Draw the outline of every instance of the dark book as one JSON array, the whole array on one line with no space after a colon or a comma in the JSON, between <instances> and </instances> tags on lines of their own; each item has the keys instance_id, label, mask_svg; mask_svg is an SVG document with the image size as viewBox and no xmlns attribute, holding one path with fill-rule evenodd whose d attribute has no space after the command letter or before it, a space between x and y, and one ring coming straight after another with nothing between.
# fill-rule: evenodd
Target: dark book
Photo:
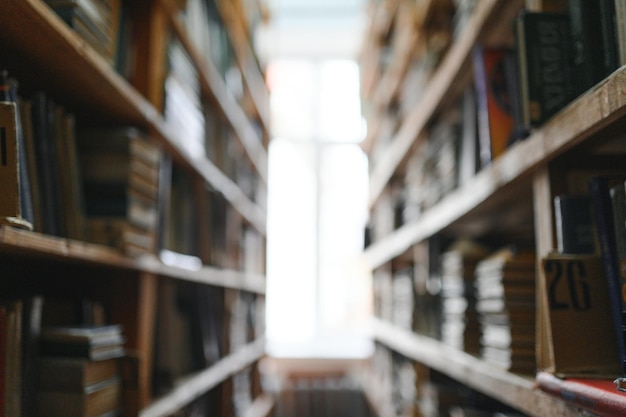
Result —
<instances>
[{"instance_id":1,"label":"dark book","mask_svg":"<svg viewBox=\"0 0 626 417\"><path fill-rule=\"evenodd\" d=\"M39 364L38 381L38 386L40 390L79 392L84 390L88 387L120 375L120 369L119 359L113 358L99 361L95 361L79 358L70 358L42 357Z\"/></svg>"},{"instance_id":2,"label":"dark book","mask_svg":"<svg viewBox=\"0 0 626 417\"><path fill-rule=\"evenodd\" d=\"M569 103L573 97L569 54L571 37L568 16L561 14L543 13L522 11L516 20L514 32L519 70L519 82L522 113L522 123L525 129L529 130L542 124Z\"/></svg>"},{"instance_id":3,"label":"dark book","mask_svg":"<svg viewBox=\"0 0 626 417\"><path fill-rule=\"evenodd\" d=\"M612 0L589 1L585 0L568 0L571 29L571 37L572 63L574 71L574 92L576 96L582 94L604 78L617 68L614 29L615 24L614 20L615 8Z\"/></svg>"},{"instance_id":4,"label":"dark book","mask_svg":"<svg viewBox=\"0 0 626 417\"><path fill-rule=\"evenodd\" d=\"M595 252L594 225L591 210L591 201L588 196L563 196L555 197L554 202L555 224L556 228L557 248L559 253L568 254L589 254Z\"/></svg>"},{"instance_id":5,"label":"dark book","mask_svg":"<svg viewBox=\"0 0 626 417\"><path fill-rule=\"evenodd\" d=\"M121 395L121 385L119 377L113 377L88 386L82 390L72 391L50 390L39 390L37 394L39 414L49 417L92 417L115 416L119 412Z\"/></svg>"},{"instance_id":6,"label":"dark book","mask_svg":"<svg viewBox=\"0 0 626 417\"><path fill-rule=\"evenodd\" d=\"M121 332L121 326L117 325L107 325L105 326L51 327L44 327L40 335L39 348L42 356L52 356L75 357L83 358L93 360L101 360L120 357L124 355L125 351L123 346L125 339Z\"/></svg>"},{"instance_id":7,"label":"dark book","mask_svg":"<svg viewBox=\"0 0 626 417\"><path fill-rule=\"evenodd\" d=\"M623 375L626 375L626 349L624 337L624 312L626 308L626 301L623 297L622 289L626 283L626 279L622 275L617 247L613 208L610 193L611 186L618 184L624 184L624 176L596 176L589 181L589 194L591 198L596 231L603 263L603 268L608 287L610 303L616 336L619 355L620 367Z\"/></svg>"},{"instance_id":8,"label":"dark book","mask_svg":"<svg viewBox=\"0 0 626 417\"><path fill-rule=\"evenodd\" d=\"M32 99L32 113L34 150L39 178L38 183L40 187L41 207L42 222L40 231L47 234L59 236L63 234L60 192L59 170L56 145L55 146L54 110L54 103L49 100L44 93L36 93Z\"/></svg>"},{"instance_id":9,"label":"dark book","mask_svg":"<svg viewBox=\"0 0 626 417\"><path fill-rule=\"evenodd\" d=\"M547 372L538 372L536 378L537 386L543 391L591 412L595 414L606 416L621 416L626 414L626 393L620 392L616 390L612 380L608 379L576 378L559 378Z\"/></svg>"}]
</instances>

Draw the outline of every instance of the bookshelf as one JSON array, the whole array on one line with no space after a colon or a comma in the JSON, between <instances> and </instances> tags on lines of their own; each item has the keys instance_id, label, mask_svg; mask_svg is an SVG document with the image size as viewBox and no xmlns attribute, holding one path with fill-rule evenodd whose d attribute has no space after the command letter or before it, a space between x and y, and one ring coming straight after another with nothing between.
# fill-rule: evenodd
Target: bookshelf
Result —
<instances>
[{"instance_id":1,"label":"bookshelf","mask_svg":"<svg viewBox=\"0 0 626 417\"><path fill-rule=\"evenodd\" d=\"M211 415L233 415L237 390L234 379L245 373L250 409L246 415L267 415L272 399L262 393L257 365L264 356L265 342L261 320L265 294L264 258L266 225L265 199L267 178L268 98L260 65L252 66L242 57L230 64L249 79L244 98L235 96L201 44L195 45L184 23L185 10L181 2L166 0L108 2L96 0L92 4L110 4L128 13L127 20L132 23L131 40L126 45L135 62L132 70L124 75L103 58L92 45L71 28L43 0L7 1L1 17L0 60L10 76L18 80L20 96L41 90L75 116L79 127L132 126L160 147L171 163L175 174L187 178L194 196L188 209L198 217L188 220L198 233L185 236L182 252L167 261L160 251L135 257L111 247L81 239L45 234L36 228L33 232L0 226L0 268L4 273L0 285L4 299L28 299L42 296L44 307L48 299L62 299L71 303L88 298L103 309L108 322L122 324L128 356L134 359L134 377L124 382L122 415L167 416L197 405L199 399L211 395L202 404ZM158 320L164 309L163 288L207 290L219 298L222 309L212 313L219 328L219 357L201 367L188 368L167 387L154 388L159 355ZM203 152L194 152L183 135L172 126L163 113L163 103L168 93L163 90L169 39L176 39L183 47L198 75L198 98L222 134L218 136L231 159ZM251 55L250 38L232 34L222 40L238 43L237 48ZM246 308L244 316L258 316L257 324L238 322L235 316L243 314L236 308ZM232 9L226 21L236 20L241 34L245 20ZM163 224L158 231L165 238L169 218L162 213ZM37 393L25 390L24 403L33 401ZM215 243L210 236L221 236L222 241ZM248 100L254 102L254 112L249 109ZM178 348L182 351L191 346L183 344Z\"/></svg>"},{"instance_id":2,"label":"bookshelf","mask_svg":"<svg viewBox=\"0 0 626 417\"><path fill-rule=\"evenodd\" d=\"M511 244L530 247L536 258L535 322L537 370L546 369L550 362L550 323L546 324L549 313L543 289L547 284L539 261L557 248L553 202L554 197L568 190L566 183L578 172L623 171L620 167L624 160L622 129L624 125L625 104L621 90L625 68L616 68L523 139L509 145L504 153L439 195L436 201L419 209L411 218L403 218L408 202L407 188L413 187L425 196L436 186L431 183L409 183L409 175L426 171L428 160L414 157L427 154L435 129L447 113L454 112L465 91L474 85L473 60L477 43L486 47L512 48L515 44L512 25L521 9L541 11L560 2L503 1L451 2L443 1L421 1L419 6L400 1L370 2L370 25L361 57L364 111L368 124L368 135L362 146L370 160L370 182L371 242L361 255L373 272L375 318L372 324L372 335L382 352L382 375L375 373L367 387L368 396L382 415L397 415L394 401L401 393L392 392L386 377L393 372L384 366L386 358L399 356L416 364L414 384L419 387L422 373L434 372L527 415L584 415L588 412L540 390L533 375L519 374L494 365L479 354L471 354L444 341L441 317L436 329L417 328L417 318L427 313L417 308L425 292L441 303L441 248L459 239L470 239L488 243L496 247ZM448 35L443 52L417 88L411 79L412 60L419 62L428 60L429 19L435 21L448 20ZM407 328L396 321L392 282L409 269L415 286L413 297L413 328ZM455 9L471 3L475 4L462 25L455 28ZM413 101L402 94L406 90L418 98ZM394 58L388 61L380 57L386 55ZM420 393L414 401L420 403Z\"/></svg>"}]
</instances>

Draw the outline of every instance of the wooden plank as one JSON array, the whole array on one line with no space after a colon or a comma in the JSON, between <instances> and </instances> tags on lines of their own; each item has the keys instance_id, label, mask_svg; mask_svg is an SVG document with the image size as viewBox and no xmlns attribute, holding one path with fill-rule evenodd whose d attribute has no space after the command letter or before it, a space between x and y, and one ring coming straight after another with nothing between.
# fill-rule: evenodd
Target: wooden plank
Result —
<instances>
[{"instance_id":1,"label":"wooden plank","mask_svg":"<svg viewBox=\"0 0 626 417\"><path fill-rule=\"evenodd\" d=\"M208 391L260 359L265 353L265 339L261 338L234 353L229 355L222 359L214 365L199 373L189 377L182 381L167 395L155 401L140 412L139 417L164 417L181 409Z\"/></svg>"},{"instance_id":2,"label":"wooden plank","mask_svg":"<svg viewBox=\"0 0 626 417\"><path fill-rule=\"evenodd\" d=\"M375 339L395 351L409 358L426 365L472 388L528 414L539 417L547 416L556 417L567 417L588 415L577 408L549 395L544 393L535 387L534 379L510 373L490 365L476 357L434 340L405 330L400 330L389 324L375 319L372 324Z\"/></svg>"},{"instance_id":3,"label":"wooden plank","mask_svg":"<svg viewBox=\"0 0 626 417\"><path fill-rule=\"evenodd\" d=\"M471 51L476 43L489 31L495 29L486 25L488 21L495 20L494 16L500 16L504 13L510 14L509 10L519 10L523 4L522 0L485 0L478 3L471 18L463 32L448 52L425 90L421 101L405 120L379 163L374 167L370 182L369 208L373 206L389 181L396 171L406 160L417 144L416 139L426 127L429 121L445 101L450 99L450 95L458 90L457 79L470 68ZM512 23L500 21L500 25Z\"/></svg>"},{"instance_id":4,"label":"wooden plank","mask_svg":"<svg viewBox=\"0 0 626 417\"><path fill-rule=\"evenodd\" d=\"M166 277L211 285L226 288L238 289L259 294L265 294L266 281L263 275L206 266L193 270L178 266L166 265L156 257L143 257L135 259L129 258L110 248L98 245L40 234L8 227L0 226L0 251L7 253L13 253L30 257L46 256L68 262L86 262L113 268L119 268L149 273Z\"/></svg>"},{"instance_id":5,"label":"wooden plank","mask_svg":"<svg viewBox=\"0 0 626 417\"><path fill-rule=\"evenodd\" d=\"M530 178L533 173L554 158L587 140L599 131L626 116L626 68L621 68L582 97L572 103L528 138L515 144L489 167L480 172L465 186L450 193L439 203L427 211L415 222L405 225L389 236L373 244L365 250L363 256L370 267L375 268L401 254L414 244L448 227L463 217L478 209L491 198L505 197L515 198L519 190L514 187L516 182L527 179L521 187L531 188Z\"/></svg>"}]
</instances>

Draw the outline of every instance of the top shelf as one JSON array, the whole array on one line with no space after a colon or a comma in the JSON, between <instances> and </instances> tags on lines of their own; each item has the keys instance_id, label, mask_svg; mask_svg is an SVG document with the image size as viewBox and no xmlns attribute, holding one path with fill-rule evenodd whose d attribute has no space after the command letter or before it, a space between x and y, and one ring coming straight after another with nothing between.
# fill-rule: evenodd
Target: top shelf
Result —
<instances>
[{"instance_id":1,"label":"top shelf","mask_svg":"<svg viewBox=\"0 0 626 417\"><path fill-rule=\"evenodd\" d=\"M172 152L175 159L196 171L207 182L222 194L239 213L254 227L263 234L266 229L264 209L249 200L237 185L204 156L190 154L180 139L168 129L163 118L154 107L109 66L103 59L75 34L41 0L25 0L5 3L0 18L3 63L19 70L20 74L25 74L31 87L43 89L69 108L86 117L95 118L101 123L129 124L141 128L162 142L167 149ZM215 93L216 102L232 124L238 129L237 134L245 130L244 136L251 142L251 134L260 143L248 121L233 100L224 99L225 93L217 88ZM263 173L262 178L266 178L266 152L260 145L250 151L258 169ZM206 81L211 89L215 87L216 81ZM26 56L20 51L29 51Z\"/></svg>"},{"instance_id":2,"label":"top shelf","mask_svg":"<svg viewBox=\"0 0 626 417\"><path fill-rule=\"evenodd\" d=\"M477 3L476 8L466 27L449 50L425 90L419 103L408 115L401 125L388 147L380 157L377 164L374 168L370 180L370 191L369 204L370 208L375 204L389 181L400 167L405 163L411 152L417 145L431 118L444 106L461 93L462 89L471 78L471 53L474 46L479 40L491 44L496 39L508 39L499 35L510 29L510 22L524 4L524 0L485 0Z\"/></svg>"},{"instance_id":3,"label":"top shelf","mask_svg":"<svg viewBox=\"0 0 626 417\"><path fill-rule=\"evenodd\" d=\"M115 250L104 246L15 229L8 227L0 226L0 253L13 256L31 256L44 257L58 261L77 263L86 263L116 268L146 272L165 277L220 287L243 290L259 294L265 294L265 277L261 275L246 273L234 270L222 269L206 266L196 269L190 269L173 265L166 265L154 256L142 257L135 259L124 256Z\"/></svg>"},{"instance_id":4,"label":"top shelf","mask_svg":"<svg viewBox=\"0 0 626 417\"><path fill-rule=\"evenodd\" d=\"M622 67L590 91L572 103L525 140L515 144L489 167L478 173L469 183L446 196L442 201L427 211L416 221L403 226L388 236L374 243L365 250L364 256L370 267L375 268L402 254L413 245L447 228L451 227L485 207L492 201L506 199L520 201L520 197L532 189L532 174L539 168L575 146L587 141L592 143L598 132L626 116L626 67Z\"/></svg>"}]
</instances>

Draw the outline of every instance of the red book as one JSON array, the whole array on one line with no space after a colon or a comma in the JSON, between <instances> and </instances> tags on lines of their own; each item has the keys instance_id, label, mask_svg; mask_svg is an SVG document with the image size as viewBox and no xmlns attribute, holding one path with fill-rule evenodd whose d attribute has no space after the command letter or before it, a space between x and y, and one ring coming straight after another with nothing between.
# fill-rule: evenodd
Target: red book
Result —
<instances>
[{"instance_id":1,"label":"red book","mask_svg":"<svg viewBox=\"0 0 626 417\"><path fill-rule=\"evenodd\" d=\"M579 407L600 415L607 417L611 417L626 416L626 393L618 391L613 381L606 379L576 378L560 378L548 372L538 372L536 378L538 386L542 391L559 397Z\"/></svg>"}]
</instances>

